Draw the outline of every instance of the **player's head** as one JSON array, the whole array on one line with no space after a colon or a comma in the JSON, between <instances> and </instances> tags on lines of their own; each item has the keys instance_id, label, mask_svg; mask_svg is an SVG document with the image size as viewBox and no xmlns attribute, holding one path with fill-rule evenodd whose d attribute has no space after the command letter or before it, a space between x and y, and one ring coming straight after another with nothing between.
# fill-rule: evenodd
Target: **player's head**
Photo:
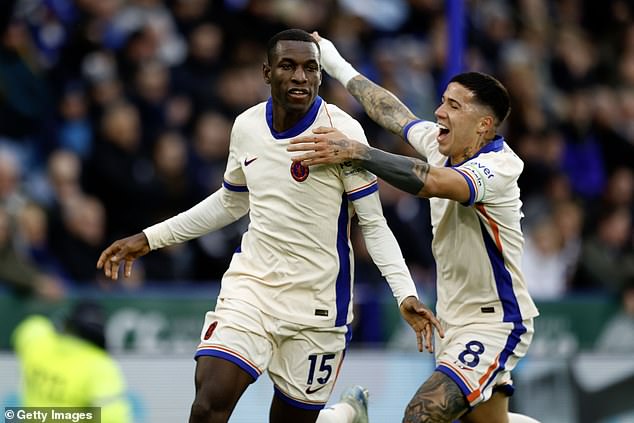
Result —
<instances>
[{"instance_id":1,"label":"player's head","mask_svg":"<svg viewBox=\"0 0 634 423\"><path fill-rule=\"evenodd\" d=\"M90 342L104 349L105 349L105 313L103 309L97 302L88 300L83 300L74 305L65 322L65 328L66 332L74 335Z\"/></svg>"},{"instance_id":2,"label":"player's head","mask_svg":"<svg viewBox=\"0 0 634 423\"><path fill-rule=\"evenodd\" d=\"M276 34L270 38L267 44L267 59L269 64L273 63L274 57L277 53L278 45L279 41L297 41L311 43L316 47L318 52L320 53L320 46L310 33L300 29L287 29Z\"/></svg>"},{"instance_id":3,"label":"player's head","mask_svg":"<svg viewBox=\"0 0 634 423\"><path fill-rule=\"evenodd\" d=\"M454 158L462 156L466 158L476 153L481 144L494 138L497 129L510 113L510 100L507 90L498 80L491 76L480 72L466 72L454 76L450 81L442 97L441 102L435 113L438 122L445 127L438 138L439 150L442 154Z\"/></svg>"},{"instance_id":4,"label":"player's head","mask_svg":"<svg viewBox=\"0 0 634 423\"><path fill-rule=\"evenodd\" d=\"M320 52L319 45L308 32L298 29L290 29L278 33L269 40L267 48L267 62L263 66L263 73L266 83L271 85L271 94L273 101L276 105L289 112L302 113L307 111L317 95L321 81Z\"/></svg>"},{"instance_id":5,"label":"player's head","mask_svg":"<svg viewBox=\"0 0 634 423\"><path fill-rule=\"evenodd\" d=\"M494 125L497 127L506 119L510 112L510 98L507 90L500 81L490 75L479 72L466 72L454 76L450 81L450 83L454 82L459 84L466 88L473 93L473 100L474 102L490 109L495 119Z\"/></svg>"}]
</instances>

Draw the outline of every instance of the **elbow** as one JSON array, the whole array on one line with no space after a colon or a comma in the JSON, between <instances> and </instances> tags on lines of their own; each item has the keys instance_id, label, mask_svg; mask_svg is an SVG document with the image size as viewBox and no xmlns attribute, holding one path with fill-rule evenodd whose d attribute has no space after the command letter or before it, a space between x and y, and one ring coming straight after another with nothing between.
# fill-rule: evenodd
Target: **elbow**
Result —
<instances>
[{"instance_id":1,"label":"elbow","mask_svg":"<svg viewBox=\"0 0 634 423\"><path fill-rule=\"evenodd\" d=\"M427 198L437 197L441 196L442 188L439 180L430 172L427 176L426 180L424 184L420 190L417 195L418 197Z\"/></svg>"}]
</instances>

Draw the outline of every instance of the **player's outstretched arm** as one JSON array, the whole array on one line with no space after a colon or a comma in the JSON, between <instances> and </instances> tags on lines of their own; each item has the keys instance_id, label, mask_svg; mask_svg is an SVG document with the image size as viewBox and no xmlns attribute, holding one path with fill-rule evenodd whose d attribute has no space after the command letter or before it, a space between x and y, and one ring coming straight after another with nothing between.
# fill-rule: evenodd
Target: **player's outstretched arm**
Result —
<instances>
[{"instance_id":1,"label":"player's outstretched arm","mask_svg":"<svg viewBox=\"0 0 634 423\"><path fill-rule=\"evenodd\" d=\"M138 258L150 252L150 246L147 237L142 231L137 234L121 239L114 242L102 252L98 260L97 265L97 269L103 269L105 276L113 280L117 280L120 263L123 259L124 265L124 276L128 278L131 274L133 262Z\"/></svg>"},{"instance_id":2,"label":"player's outstretched arm","mask_svg":"<svg viewBox=\"0 0 634 423\"><path fill-rule=\"evenodd\" d=\"M300 137L292 140L287 150L293 152L303 152L304 154L293 157L294 162L300 161L303 166L310 166L321 164L334 164L352 161L394 186L409 193L422 196L430 167L428 163L420 159L388 153L353 140L334 128L319 127L313 130L315 136Z\"/></svg>"},{"instance_id":3,"label":"player's outstretched arm","mask_svg":"<svg viewBox=\"0 0 634 423\"><path fill-rule=\"evenodd\" d=\"M439 322L431 310L419 301L416 297L411 296L403 300L399 308L402 316L405 320L412 328L416 334L417 340L418 350L422 352L424 346L429 352L433 352L433 332L435 327L438 332L440 337L444 337L444 331Z\"/></svg>"},{"instance_id":4,"label":"player's outstretched arm","mask_svg":"<svg viewBox=\"0 0 634 423\"><path fill-rule=\"evenodd\" d=\"M412 194L426 198L437 197L451 199L462 203L468 201L470 197L470 189L464 178L455 169L431 166L424 160L416 158L394 154L375 148L371 147L349 138L335 128L320 127L313 130L314 135L301 137L292 140L287 150L293 152L303 152L303 154L295 156L291 159L305 166L311 166L319 164L335 164L352 161L395 187Z\"/></svg>"},{"instance_id":5,"label":"player's outstretched arm","mask_svg":"<svg viewBox=\"0 0 634 423\"><path fill-rule=\"evenodd\" d=\"M342 83L363 107L367 114L378 124L399 136L403 136L403 130L408 123L418 119L393 93L374 83L360 73L348 62L341 56L332 42L319 36L318 32L313 32L313 37L318 41L321 52L321 63L324 70L330 75Z\"/></svg>"}]
</instances>

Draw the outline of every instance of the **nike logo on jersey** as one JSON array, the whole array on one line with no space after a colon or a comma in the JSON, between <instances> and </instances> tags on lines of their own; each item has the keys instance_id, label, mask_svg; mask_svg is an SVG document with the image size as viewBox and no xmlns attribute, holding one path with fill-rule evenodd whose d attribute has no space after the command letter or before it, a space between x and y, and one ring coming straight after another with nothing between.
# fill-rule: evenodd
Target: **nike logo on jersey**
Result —
<instances>
[{"instance_id":1,"label":"nike logo on jersey","mask_svg":"<svg viewBox=\"0 0 634 423\"><path fill-rule=\"evenodd\" d=\"M257 157L253 157L255 158L249 159L245 158L244 163L245 166L248 166L256 160L257 160Z\"/></svg>"},{"instance_id":2,"label":"nike logo on jersey","mask_svg":"<svg viewBox=\"0 0 634 423\"><path fill-rule=\"evenodd\" d=\"M323 385L315 389L311 389L311 387L308 387L305 391L306 394L310 394L309 395L317 392L327 386L325 385Z\"/></svg>"}]
</instances>

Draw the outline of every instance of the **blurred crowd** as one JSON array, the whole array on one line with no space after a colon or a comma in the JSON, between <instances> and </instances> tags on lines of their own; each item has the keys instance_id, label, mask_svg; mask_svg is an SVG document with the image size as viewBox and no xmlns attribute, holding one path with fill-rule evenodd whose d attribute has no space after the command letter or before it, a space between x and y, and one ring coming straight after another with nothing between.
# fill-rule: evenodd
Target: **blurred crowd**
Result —
<instances>
[{"instance_id":1,"label":"blurred crowd","mask_svg":"<svg viewBox=\"0 0 634 423\"><path fill-rule=\"evenodd\" d=\"M109 288L94 267L101 250L115 239L126 236L189 207L221 187L232 122L236 115L269 96L261 74L267 39L280 30L292 27L318 31L332 40L346 58L369 77L394 92L418 115L433 120L443 83L448 52L446 2L442 0L7 0L0 2L0 280L7 290L54 300L79 287ZM466 18L465 69L491 72L506 84L513 100L513 112L501 132L526 165L520 181L524 205L525 257L523 265L529 288L537 300L557 299L579 293L620 293L634 279L634 3L626 0L465 0ZM219 280L248 223L245 218L227 228L182 245L151 253L136 266L133 277L123 282L130 290L151 283L176 283ZM428 203L382 184L381 191L385 214L417 282L423 291L432 292L434 275ZM398 153L416 154L397 138L375 125L340 85L325 77L320 96L360 119L372 144ZM371 286L383 283L355 231L357 283Z\"/></svg>"}]
</instances>

